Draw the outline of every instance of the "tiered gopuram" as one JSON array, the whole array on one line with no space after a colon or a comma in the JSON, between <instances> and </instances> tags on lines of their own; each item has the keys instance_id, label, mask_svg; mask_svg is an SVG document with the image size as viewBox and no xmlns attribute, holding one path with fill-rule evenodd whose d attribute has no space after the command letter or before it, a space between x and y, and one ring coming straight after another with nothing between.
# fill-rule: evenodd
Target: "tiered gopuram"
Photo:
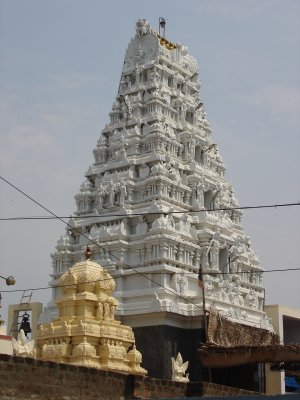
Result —
<instances>
[{"instance_id":1,"label":"tiered gopuram","mask_svg":"<svg viewBox=\"0 0 300 400\"><path fill-rule=\"evenodd\" d=\"M74 263L80 261L83 248L89 243L93 252L93 260L100 263L116 280L117 285L114 294L119 301L116 313L126 324L133 326L139 348L141 343L145 362L157 348L161 348L161 370L156 374L150 364L145 366L158 376L171 377L171 370L165 373L164 366L179 352L194 365L190 357L199 342L199 329L202 325L202 294L198 284L198 273L201 264L204 272L206 304L207 308L212 306L234 321L269 329L270 323L263 310L262 268L241 225L242 213L239 209L232 185L224 179L225 167L212 133L200 94L200 85L197 62L188 52L186 47L162 37L150 27L146 20L139 20L136 25L136 33L126 51L118 92L110 114L110 120L103 130L94 150L95 162L89 168L79 192L75 197L77 208L64 235L58 242L53 258L53 301L48 304L49 313L56 314L55 299L59 296L58 279ZM157 347L153 348L153 334L157 339ZM92 243L80 233L91 239Z\"/></svg>"}]
</instances>

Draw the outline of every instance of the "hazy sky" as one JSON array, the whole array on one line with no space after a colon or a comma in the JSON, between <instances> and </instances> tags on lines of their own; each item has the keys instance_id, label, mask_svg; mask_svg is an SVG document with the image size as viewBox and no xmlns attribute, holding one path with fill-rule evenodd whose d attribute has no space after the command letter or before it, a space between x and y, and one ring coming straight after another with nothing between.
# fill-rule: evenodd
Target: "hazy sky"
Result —
<instances>
[{"instance_id":1,"label":"hazy sky","mask_svg":"<svg viewBox=\"0 0 300 400\"><path fill-rule=\"evenodd\" d=\"M161 15L167 19L166 36L173 41L187 44L190 53L199 61L202 97L213 131L213 138L217 141L227 168L227 178L233 184L241 206L296 202L300 200L300 138L300 2L296 0L253 0L125 1L28 0L24 1L0 0L0 92L1 96L0 117L0 173L6 178L59 215L68 216L75 210L74 197L93 158L92 151L105 124L117 91L124 56L128 43L135 32L135 21L141 17L148 19L153 28L158 29L158 19ZM14 289L47 286L51 269L50 253L54 251L56 242L64 232L64 225L58 221L0 221L0 276L14 275L17 281ZM244 211L243 225L265 269L300 267L300 206L285 208ZM300 271L263 274L267 294L267 303L279 303L300 308ZM32 216L47 215L44 211L0 180L0 217ZM21 293L3 293L2 313L5 318L7 304L20 302ZM31 301L48 302L52 290L36 291ZM0 281L1 289L6 290L5 281Z\"/></svg>"}]
</instances>

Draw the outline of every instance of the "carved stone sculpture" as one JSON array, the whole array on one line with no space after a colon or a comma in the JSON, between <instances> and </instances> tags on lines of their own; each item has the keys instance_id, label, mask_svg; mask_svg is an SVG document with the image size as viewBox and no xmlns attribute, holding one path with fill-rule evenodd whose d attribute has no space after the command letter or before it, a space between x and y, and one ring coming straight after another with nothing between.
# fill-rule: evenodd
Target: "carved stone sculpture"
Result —
<instances>
[{"instance_id":1,"label":"carved stone sculpture","mask_svg":"<svg viewBox=\"0 0 300 400\"><path fill-rule=\"evenodd\" d=\"M197 185L196 188L196 193L194 206L198 209L202 210L205 208L204 201L204 194L205 186L203 180L200 180Z\"/></svg>"},{"instance_id":2,"label":"carved stone sculpture","mask_svg":"<svg viewBox=\"0 0 300 400\"><path fill-rule=\"evenodd\" d=\"M145 19L139 19L136 24L136 32L138 36L138 37L142 37L142 36L147 34L148 30L150 29L149 22Z\"/></svg>"},{"instance_id":3,"label":"carved stone sculpture","mask_svg":"<svg viewBox=\"0 0 300 400\"><path fill-rule=\"evenodd\" d=\"M238 262L240 254L240 251L238 247L238 239L235 239L235 240L233 244L229 249L228 251L229 259L230 272L233 274L235 274L237 273L239 268L238 266Z\"/></svg>"},{"instance_id":4,"label":"carved stone sculpture","mask_svg":"<svg viewBox=\"0 0 300 400\"><path fill-rule=\"evenodd\" d=\"M126 186L123 180L120 181L120 186L119 190L120 192L120 196L119 205L122 207L124 207L125 203L125 200L128 194Z\"/></svg>"},{"instance_id":5,"label":"carved stone sculpture","mask_svg":"<svg viewBox=\"0 0 300 400\"><path fill-rule=\"evenodd\" d=\"M114 204L115 200L115 186L113 181L111 178L108 189L109 201L109 205L111 208Z\"/></svg>"},{"instance_id":6,"label":"carved stone sculpture","mask_svg":"<svg viewBox=\"0 0 300 400\"><path fill-rule=\"evenodd\" d=\"M251 288L248 295L248 302L250 307L254 309L257 309L258 307L258 299L257 292L253 289Z\"/></svg>"},{"instance_id":7,"label":"carved stone sculpture","mask_svg":"<svg viewBox=\"0 0 300 400\"><path fill-rule=\"evenodd\" d=\"M187 214L183 214L179 222L179 223L176 224L176 228L179 229L177 230L186 236L191 236L191 224L188 220L188 218Z\"/></svg>"},{"instance_id":8,"label":"carved stone sculpture","mask_svg":"<svg viewBox=\"0 0 300 400\"><path fill-rule=\"evenodd\" d=\"M218 270L219 268L219 253L220 249L225 247L225 246L220 244L220 234L217 230L217 232L215 232L210 242L206 252L209 256L210 264L211 268L214 269Z\"/></svg>"},{"instance_id":9,"label":"carved stone sculpture","mask_svg":"<svg viewBox=\"0 0 300 400\"><path fill-rule=\"evenodd\" d=\"M17 340L14 338L12 338L13 349L15 355L23 357L33 357L35 340L34 342L34 340L29 341L26 337L24 332L22 328L17 335Z\"/></svg>"},{"instance_id":10,"label":"carved stone sculpture","mask_svg":"<svg viewBox=\"0 0 300 400\"><path fill-rule=\"evenodd\" d=\"M198 143L193 136L192 136L188 144L189 158L192 160L196 159L195 158L195 150L196 146Z\"/></svg>"},{"instance_id":11,"label":"carved stone sculpture","mask_svg":"<svg viewBox=\"0 0 300 400\"><path fill-rule=\"evenodd\" d=\"M176 360L173 356L171 360L172 364L172 381L183 382L189 382L188 374L186 374L186 371L188 367L189 363L188 361L184 363L183 362L182 357L180 353L179 352L176 358Z\"/></svg>"},{"instance_id":12,"label":"carved stone sculpture","mask_svg":"<svg viewBox=\"0 0 300 400\"><path fill-rule=\"evenodd\" d=\"M96 210L98 210L99 211L103 209L104 196L105 196L107 192L106 191L101 183L100 184L97 189L96 194L96 202L95 200Z\"/></svg>"}]
</instances>

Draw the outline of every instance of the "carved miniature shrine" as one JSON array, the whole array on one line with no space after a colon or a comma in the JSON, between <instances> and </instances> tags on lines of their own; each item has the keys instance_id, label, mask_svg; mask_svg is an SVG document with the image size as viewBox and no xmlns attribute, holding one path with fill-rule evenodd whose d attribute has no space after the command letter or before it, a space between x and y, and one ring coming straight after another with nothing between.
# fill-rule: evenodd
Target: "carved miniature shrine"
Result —
<instances>
[{"instance_id":1,"label":"carved miniature shrine","mask_svg":"<svg viewBox=\"0 0 300 400\"><path fill-rule=\"evenodd\" d=\"M103 129L94 152L95 161L88 169L79 192L75 197L77 207L64 234L58 242L53 258L53 271L51 284L53 288L53 301L48 304L48 313L55 317L57 311L55 301L60 294L60 275L64 282L74 278L67 272L73 263L80 260L82 249L89 243L93 252L93 257L112 277L117 276L115 297L120 301L116 312L122 321L134 328L136 340L143 353L145 362L153 358L153 338L156 334L161 348L168 348L159 361L148 361L147 368L153 376L171 378L171 368L164 370L174 353L165 344L171 342L186 359L199 343L199 329L203 328L203 297L198 285L198 269L202 266L205 283L206 308L212 307L235 322L267 329L273 329L263 309L264 291L262 284L262 268L241 225L242 212L239 208L232 185L224 178L225 167L209 124L201 96L197 61L190 55L184 45L171 42L154 31L146 20L137 20L135 35L127 47L118 91L109 116L110 120ZM86 323L83 315L75 322L78 338L74 343L77 347L73 360L79 359L81 353L90 351L89 360L96 363L94 343L85 342L91 337L85 333ZM53 328L65 333L69 327L67 320L75 303L62 306L59 299L57 304L60 309L60 329L53 322ZM105 317L103 328L109 326L116 304L107 298L106 309L96 311ZM86 309L87 317L94 318L92 306ZM50 355L54 344L48 344L44 351ZM70 287L65 294L71 299L75 295ZM60 342L61 350L68 348L68 343ZM190 360L191 376L196 363ZM52 325L47 326L47 335L51 334ZM125 347L134 342L128 337ZM184 340L187 334L191 335L191 341ZM96 293L79 295L96 297ZM90 327L97 330L91 321Z\"/></svg>"},{"instance_id":2,"label":"carved miniature shrine","mask_svg":"<svg viewBox=\"0 0 300 400\"><path fill-rule=\"evenodd\" d=\"M115 312L118 302L111 294L115 287L115 283L112 277L98 264L89 260L78 262L60 277L59 284L61 285L63 294L56 301L58 309L58 317L50 323L40 325L37 335L36 352L36 358L47 360L122 372L138 375L144 375L148 372L140 366L142 357L135 347L135 338L131 328L122 324L114 319Z\"/></svg>"}]
</instances>

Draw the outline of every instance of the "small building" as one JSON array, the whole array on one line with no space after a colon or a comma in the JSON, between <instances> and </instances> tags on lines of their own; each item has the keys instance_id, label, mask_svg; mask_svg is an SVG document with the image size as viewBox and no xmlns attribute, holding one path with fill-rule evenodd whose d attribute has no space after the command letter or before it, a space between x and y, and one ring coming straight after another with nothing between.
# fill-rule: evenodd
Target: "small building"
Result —
<instances>
[{"instance_id":1,"label":"small building","mask_svg":"<svg viewBox=\"0 0 300 400\"><path fill-rule=\"evenodd\" d=\"M7 335L6 332L6 326L4 323L4 321L0 320L0 354L3 354L12 355L13 353L12 339L11 336Z\"/></svg>"},{"instance_id":2,"label":"small building","mask_svg":"<svg viewBox=\"0 0 300 400\"><path fill-rule=\"evenodd\" d=\"M276 304L274 305L266 305L265 308L267 314L272 320L273 326L276 332L279 336L282 344L300 344L300 309L296 309L286 306ZM288 379L291 378L295 378L296 372L285 368L285 372L281 371L274 371L272 365L266 365L266 393L271 395L278 394L283 394L287 392L292 392L300 388L300 386L295 379ZM299 370L298 372L298 378L299 376Z\"/></svg>"}]
</instances>

